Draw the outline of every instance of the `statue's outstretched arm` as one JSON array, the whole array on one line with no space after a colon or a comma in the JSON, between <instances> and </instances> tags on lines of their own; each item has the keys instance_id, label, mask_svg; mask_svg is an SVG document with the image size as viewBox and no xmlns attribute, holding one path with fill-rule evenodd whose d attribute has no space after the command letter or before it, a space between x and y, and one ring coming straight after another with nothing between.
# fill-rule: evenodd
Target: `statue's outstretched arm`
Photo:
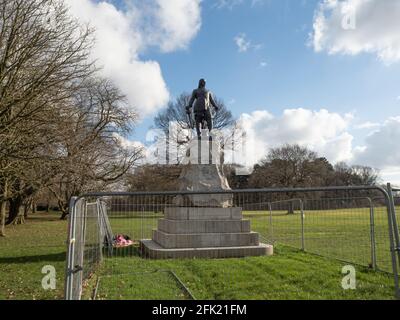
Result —
<instances>
[{"instance_id":1,"label":"statue's outstretched arm","mask_svg":"<svg viewBox=\"0 0 400 320\"><path fill-rule=\"evenodd\" d=\"M209 99L210 97L210 102L215 109L218 110L219 110L219 108L215 102L213 98L213 96L211 92L210 91Z\"/></svg>"}]
</instances>

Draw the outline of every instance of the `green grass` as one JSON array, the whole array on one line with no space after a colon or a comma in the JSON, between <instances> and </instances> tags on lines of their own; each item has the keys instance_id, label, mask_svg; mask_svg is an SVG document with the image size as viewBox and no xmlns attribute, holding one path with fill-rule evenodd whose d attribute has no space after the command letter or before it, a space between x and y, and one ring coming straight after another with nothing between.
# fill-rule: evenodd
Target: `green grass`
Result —
<instances>
[{"instance_id":1,"label":"green grass","mask_svg":"<svg viewBox=\"0 0 400 320\"><path fill-rule=\"evenodd\" d=\"M156 293L151 299L177 299L178 293L182 299L184 292L177 286L165 285L165 281L160 281L161 272L156 270L172 270L189 289L196 299L212 300L216 299L231 300L249 299L253 300L278 299L392 299L394 290L392 277L385 273L371 271L366 268L357 267L357 289L345 291L341 286L342 275L341 270L345 263L301 252L285 247L279 246L274 257L256 257L237 259L208 260L204 259L170 260L144 260L137 256L120 255L111 259L107 259L97 273L98 276L111 275L106 282L101 278L97 299L111 298L124 299L144 299L149 298L149 288ZM89 299L92 295L95 281L90 281L85 290L85 297ZM130 282L131 277L138 280L134 283ZM151 277L147 272L155 272Z\"/></svg>"},{"instance_id":2,"label":"green grass","mask_svg":"<svg viewBox=\"0 0 400 320\"><path fill-rule=\"evenodd\" d=\"M96 278L97 289L96 296L96 300L119 300L130 299L153 300L179 300L192 299L189 293L181 286L179 282L172 273L166 270L155 270L155 271L132 273L128 274L112 275L100 277ZM85 298L89 299L93 297L93 291L89 285L86 289Z\"/></svg>"},{"instance_id":3,"label":"green grass","mask_svg":"<svg viewBox=\"0 0 400 320\"><path fill-rule=\"evenodd\" d=\"M371 255L372 248L370 226L370 213L369 208L360 208L358 209L352 209L309 211L305 211L304 224L305 248L307 252L314 253L333 258L351 262L357 264L368 266L372 264L372 259ZM297 212L293 215L278 213L273 215L271 225L269 214L262 215L258 214L257 216L246 212L244 216L252 220L252 230L259 232L266 239L272 239L278 243L288 245L297 248L301 248L302 243L301 238L301 214ZM391 259L388 228L387 214L385 208L375 208L375 215L374 223L375 233L375 244L377 267L381 270L391 272Z\"/></svg>"},{"instance_id":4,"label":"green grass","mask_svg":"<svg viewBox=\"0 0 400 320\"><path fill-rule=\"evenodd\" d=\"M300 247L300 214L287 215L282 212L274 212L271 229L268 212L245 212L245 217L252 220L252 230L260 232L263 239L269 239L273 235L277 241L276 254L271 257L256 257L240 259L208 260L195 259L191 260L166 260L158 261L142 259L137 254L136 248L118 250L116 255L111 259L106 258L93 277L86 283L85 298L90 298L99 278L97 299L187 299L188 295L175 278L165 271L173 271L189 289L197 299L392 299L394 290L392 275L380 272L376 272L361 266L357 266L357 290L345 291L341 288L342 267L348 264L337 260L299 251L290 247ZM61 299L63 295L67 222L58 220L59 216L54 214L39 214L30 218L25 225L6 227L8 238L0 238L0 299ZM349 261L356 264L367 265L370 261L369 216L368 209L313 211L305 212L306 249L311 252ZM157 228L157 220L163 215L151 213L143 213L132 219L127 215L110 218L114 233L124 233L135 239L151 238L151 229ZM390 270L390 258L388 251L387 219L382 209L377 209L375 223L377 239L378 266L384 270ZM44 265L53 265L57 272L57 289L53 291L44 291L41 286L43 275L40 271Z\"/></svg>"},{"instance_id":5,"label":"green grass","mask_svg":"<svg viewBox=\"0 0 400 320\"><path fill-rule=\"evenodd\" d=\"M63 298L64 279L66 252L66 242L67 222L59 220L60 214L50 214L42 213L30 217L26 224L17 226L10 226L6 228L7 238L0 238L0 299L59 299ZM57 289L53 291L44 291L41 284L42 279L45 275L41 273L42 268L47 265L52 265L56 268Z\"/></svg>"}]
</instances>

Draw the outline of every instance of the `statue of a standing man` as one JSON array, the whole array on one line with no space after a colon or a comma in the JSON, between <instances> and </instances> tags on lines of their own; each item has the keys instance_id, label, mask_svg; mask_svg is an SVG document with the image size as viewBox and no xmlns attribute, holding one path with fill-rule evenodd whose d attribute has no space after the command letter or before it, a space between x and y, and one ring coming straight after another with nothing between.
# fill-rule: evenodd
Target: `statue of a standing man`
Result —
<instances>
[{"instance_id":1,"label":"statue of a standing man","mask_svg":"<svg viewBox=\"0 0 400 320\"><path fill-rule=\"evenodd\" d=\"M186 108L187 112L190 116L194 101L195 103L193 112L194 110L196 129L198 137L201 137L201 129L206 129L203 125L205 122L210 133L213 128L213 122L210 110L210 104L214 107L217 112L219 109L214 100L212 96L211 92L206 89L206 82L204 79L200 79L198 89L195 89L192 94L189 104Z\"/></svg>"}]
</instances>

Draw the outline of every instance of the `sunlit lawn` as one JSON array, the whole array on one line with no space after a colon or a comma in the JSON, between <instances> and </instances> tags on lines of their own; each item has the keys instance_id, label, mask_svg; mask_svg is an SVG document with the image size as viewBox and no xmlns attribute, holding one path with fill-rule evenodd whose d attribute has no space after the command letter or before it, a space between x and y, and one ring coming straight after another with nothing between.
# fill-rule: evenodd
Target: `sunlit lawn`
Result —
<instances>
[{"instance_id":1,"label":"sunlit lawn","mask_svg":"<svg viewBox=\"0 0 400 320\"><path fill-rule=\"evenodd\" d=\"M344 291L341 286L342 266L349 264L336 260L339 259L366 266L371 262L371 246L369 216L369 209L351 209L326 211L305 211L305 250L338 259L331 259L299 251L301 244L301 217L299 213L289 215L282 211L273 212L271 228L269 212L245 212L245 218L252 220L252 230L260 232L263 241L276 239L276 254L272 257L255 257L240 259L208 260L166 260L158 261L142 259L135 247L116 252L113 258L106 258L85 290L85 298L91 298L98 277L97 299L187 299L191 297L171 272L175 274L197 299L392 299L394 290L392 276L381 272L376 272L361 266L357 266L357 290ZM54 214L39 214L30 218L25 225L6 227L8 238L0 238L0 299L63 299L67 221L59 221L59 216ZM114 233L124 233L135 239L151 238L151 230L157 227L157 221L163 214L143 212L141 213L111 215L110 219ZM381 209L376 209L375 226L378 267L390 271L390 261L386 213ZM44 265L53 265L57 272L57 290L45 291L41 285L43 275L41 271Z\"/></svg>"}]
</instances>

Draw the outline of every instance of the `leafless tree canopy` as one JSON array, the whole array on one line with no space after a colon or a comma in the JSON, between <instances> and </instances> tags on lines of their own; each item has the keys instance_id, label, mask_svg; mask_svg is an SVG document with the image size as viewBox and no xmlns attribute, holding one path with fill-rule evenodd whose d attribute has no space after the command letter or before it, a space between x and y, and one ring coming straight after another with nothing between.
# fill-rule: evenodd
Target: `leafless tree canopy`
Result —
<instances>
[{"instance_id":1,"label":"leafless tree canopy","mask_svg":"<svg viewBox=\"0 0 400 320\"><path fill-rule=\"evenodd\" d=\"M171 122L178 122L180 129L186 129L190 128L190 125L188 117L186 113L186 106L188 106L191 95L187 93L182 93L174 102L170 102L165 110L160 111L156 116L154 120L155 127L162 130L167 133L169 130L169 126ZM232 114L227 108L223 101L216 97L214 99L219 109L214 119L214 129L223 129L233 125L234 121Z\"/></svg>"},{"instance_id":2,"label":"leafless tree canopy","mask_svg":"<svg viewBox=\"0 0 400 320\"><path fill-rule=\"evenodd\" d=\"M378 182L379 175L374 169L363 166L354 166L350 167L343 163L333 166L325 157L320 157L314 152L305 147L294 144L271 149L266 158L254 167L254 171L248 182L248 186L257 188L268 187L289 187L293 188L298 187L328 186L359 185L372 185Z\"/></svg>"}]
</instances>

